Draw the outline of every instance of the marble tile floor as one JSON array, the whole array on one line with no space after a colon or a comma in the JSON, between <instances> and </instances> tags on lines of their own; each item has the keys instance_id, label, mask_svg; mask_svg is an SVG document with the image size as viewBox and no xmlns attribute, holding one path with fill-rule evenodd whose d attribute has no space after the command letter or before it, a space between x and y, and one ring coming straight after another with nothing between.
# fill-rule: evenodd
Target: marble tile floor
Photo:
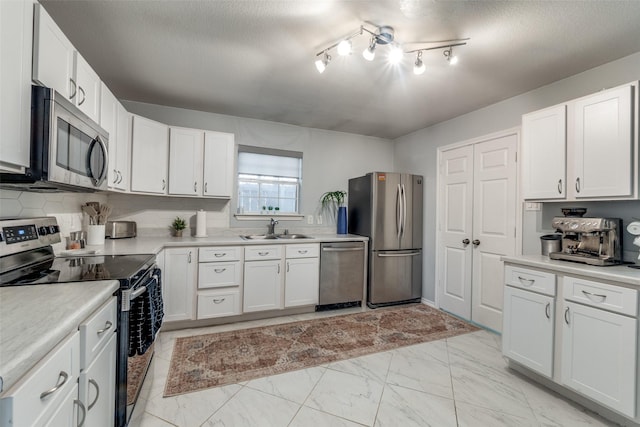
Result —
<instances>
[{"instance_id":1,"label":"marble tile floor","mask_svg":"<svg viewBox=\"0 0 640 427\"><path fill-rule=\"evenodd\" d=\"M484 330L447 339L412 346L278 375L167 398L162 397L175 338L312 318L320 316L336 315L336 312L322 312L210 327L161 333L156 344L156 353L152 370L145 381L148 399L140 399L138 403L145 410L130 423L130 427L214 427L296 427L319 426L343 427L430 426L438 427L457 426L463 427L536 426L545 427L610 426L614 424L507 369L500 351L500 336ZM338 314L347 314L350 310L341 310Z\"/></svg>"}]
</instances>

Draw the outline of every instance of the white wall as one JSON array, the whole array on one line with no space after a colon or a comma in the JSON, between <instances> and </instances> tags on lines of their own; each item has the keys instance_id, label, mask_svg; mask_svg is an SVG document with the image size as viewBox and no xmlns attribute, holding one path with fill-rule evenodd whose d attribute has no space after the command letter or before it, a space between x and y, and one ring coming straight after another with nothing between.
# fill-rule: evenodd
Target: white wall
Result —
<instances>
[{"instance_id":1,"label":"white wall","mask_svg":"<svg viewBox=\"0 0 640 427\"><path fill-rule=\"evenodd\" d=\"M233 133L236 144L299 151L303 153L303 178L301 196L301 213L307 215L312 214L317 217L320 197L324 192L334 190L346 190L349 178L362 175L373 170L393 170L393 145L390 140L270 122L143 103L123 101L125 108L130 112L171 125ZM227 203L213 202L184 198L177 202L169 201L165 198L148 196L130 203L130 195L109 196L119 218L137 220L139 227L162 226L161 221L168 221L176 215L187 214L201 208L207 211L208 227L236 227L241 228L264 227L267 221L238 221L232 216L236 209L236 197ZM281 223L279 227L292 229L310 227L305 219L293 222ZM325 220L323 226L329 230L336 227Z\"/></svg>"},{"instance_id":2,"label":"white wall","mask_svg":"<svg viewBox=\"0 0 640 427\"><path fill-rule=\"evenodd\" d=\"M520 125L521 115L533 111L596 92L603 89L640 79L640 52L567 78L534 90L418 131L395 140L394 161L394 170L423 175L425 179L425 201L423 297L431 301L435 299L436 186L437 166L437 148L458 142L471 139ZM532 230L534 224L538 223L535 214L526 213L524 217L523 246L532 247L539 234L539 230ZM638 204L640 213L640 202L633 202Z\"/></svg>"}]
</instances>

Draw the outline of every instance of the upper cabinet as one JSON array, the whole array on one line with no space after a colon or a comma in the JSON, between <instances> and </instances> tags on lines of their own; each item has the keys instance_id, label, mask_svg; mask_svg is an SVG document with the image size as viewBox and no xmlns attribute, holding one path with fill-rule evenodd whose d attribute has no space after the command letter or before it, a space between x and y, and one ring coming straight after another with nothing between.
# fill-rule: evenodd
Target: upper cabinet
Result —
<instances>
[{"instance_id":1,"label":"upper cabinet","mask_svg":"<svg viewBox=\"0 0 640 427\"><path fill-rule=\"evenodd\" d=\"M229 133L205 131L204 148L203 194L208 197L231 198L233 188L234 174L234 160L235 150L234 135Z\"/></svg>"},{"instance_id":2,"label":"upper cabinet","mask_svg":"<svg viewBox=\"0 0 640 427\"><path fill-rule=\"evenodd\" d=\"M524 115L522 121L522 192L525 200L575 200L638 199L638 142L635 111L637 83L604 91L557 106Z\"/></svg>"},{"instance_id":3,"label":"upper cabinet","mask_svg":"<svg viewBox=\"0 0 640 427\"><path fill-rule=\"evenodd\" d=\"M169 149L169 129L167 125L135 115L133 115L132 126L131 188L132 192L167 194L168 161Z\"/></svg>"},{"instance_id":4,"label":"upper cabinet","mask_svg":"<svg viewBox=\"0 0 640 427\"><path fill-rule=\"evenodd\" d=\"M109 155L108 174L108 185L110 189L122 191L128 190L129 176L130 127L130 115L106 86L102 82L100 98L101 102L100 111L100 126L109 133L109 140L108 151Z\"/></svg>"},{"instance_id":5,"label":"upper cabinet","mask_svg":"<svg viewBox=\"0 0 640 427\"><path fill-rule=\"evenodd\" d=\"M2 155L0 162L0 169L5 171L22 173L29 165L30 129L32 44L33 22L33 5L30 1L18 0L0 1L0 56L1 60L0 83L0 148Z\"/></svg>"},{"instance_id":6,"label":"upper cabinet","mask_svg":"<svg viewBox=\"0 0 640 427\"><path fill-rule=\"evenodd\" d=\"M36 4L34 12L33 59L33 80L42 85L52 88L79 107L86 114L95 121L99 123L100 91L100 80L98 76L89 65L75 49L72 44L41 5Z\"/></svg>"}]
</instances>

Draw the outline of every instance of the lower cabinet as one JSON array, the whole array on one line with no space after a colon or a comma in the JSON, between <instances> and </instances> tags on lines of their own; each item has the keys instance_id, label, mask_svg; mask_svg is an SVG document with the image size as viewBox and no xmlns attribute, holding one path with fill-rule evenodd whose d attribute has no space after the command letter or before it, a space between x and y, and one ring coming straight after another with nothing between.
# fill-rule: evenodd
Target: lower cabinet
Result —
<instances>
[{"instance_id":1,"label":"lower cabinet","mask_svg":"<svg viewBox=\"0 0 640 427\"><path fill-rule=\"evenodd\" d=\"M194 297L196 289L197 253L195 248L186 247L188 248L168 248L164 250L163 294L164 310L165 315L164 321L194 320Z\"/></svg>"},{"instance_id":2,"label":"lower cabinet","mask_svg":"<svg viewBox=\"0 0 640 427\"><path fill-rule=\"evenodd\" d=\"M242 301L239 289L230 289L210 291L198 291L197 302L197 319L203 319L228 316L237 315L242 313Z\"/></svg>"},{"instance_id":3,"label":"lower cabinet","mask_svg":"<svg viewBox=\"0 0 640 427\"><path fill-rule=\"evenodd\" d=\"M319 300L319 244L308 244L296 245L287 245L285 267L286 271L285 278L284 307L292 307L318 304Z\"/></svg>"},{"instance_id":4,"label":"lower cabinet","mask_svg":"<svg viewBox=\"0 0 640 427\"><path fill-rule=\"evenodd\" d=\"M281 261L279 258L274 260L256 261L246 261L244 268L244 287L243 312L250 312L279 309L283 309L282 294L283 277L282 272Z\"/></svg>"},{"instance_id":5,"label":"lower cabinet","mask_svg":"<svg viewBox=\"0 0 640 427\"><path fill-rule=\"evenodd\" d=\"M71 390L52 414L45 416L44 424L40 424L45 427L68 427L96 425L99 424L88 424L86 421L86 407L78 399L78 386L76 383ZM20 424L15 424L13 425L17 426ZM113 420L113 415L111 417Z\"/></svg>"},{"instance_id":6,"label":"lower cabinet","mask_svg":"<svg viewBox=\"0 0 640 427\"><path fill-rule=\"evenodd\" d=\"M79 382L79 397L83 405L86 412L85 426L98 426L110 427L114 425L115 409L116 350L116 334L112 333L106 345L87 369L81 372Z\"/></svg>"}]
</instances>

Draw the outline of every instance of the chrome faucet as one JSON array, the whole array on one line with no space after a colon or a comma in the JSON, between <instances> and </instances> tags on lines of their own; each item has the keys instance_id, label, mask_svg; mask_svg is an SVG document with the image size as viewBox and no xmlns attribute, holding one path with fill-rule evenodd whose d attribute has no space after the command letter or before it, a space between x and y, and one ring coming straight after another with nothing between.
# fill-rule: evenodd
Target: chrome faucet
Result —
<instances>
[{"instance_id":1,"label":"chrome faucet","mask_svg":"<svg viewBox=\"0 0 640 427\"><path fill-rule=\"evenodd\" d=\"M270 222L268 225L268 235L272 235L275 234L275 227L278 223L278 221L272 218L271 217Z\"/></svg>"}]
</instances>

